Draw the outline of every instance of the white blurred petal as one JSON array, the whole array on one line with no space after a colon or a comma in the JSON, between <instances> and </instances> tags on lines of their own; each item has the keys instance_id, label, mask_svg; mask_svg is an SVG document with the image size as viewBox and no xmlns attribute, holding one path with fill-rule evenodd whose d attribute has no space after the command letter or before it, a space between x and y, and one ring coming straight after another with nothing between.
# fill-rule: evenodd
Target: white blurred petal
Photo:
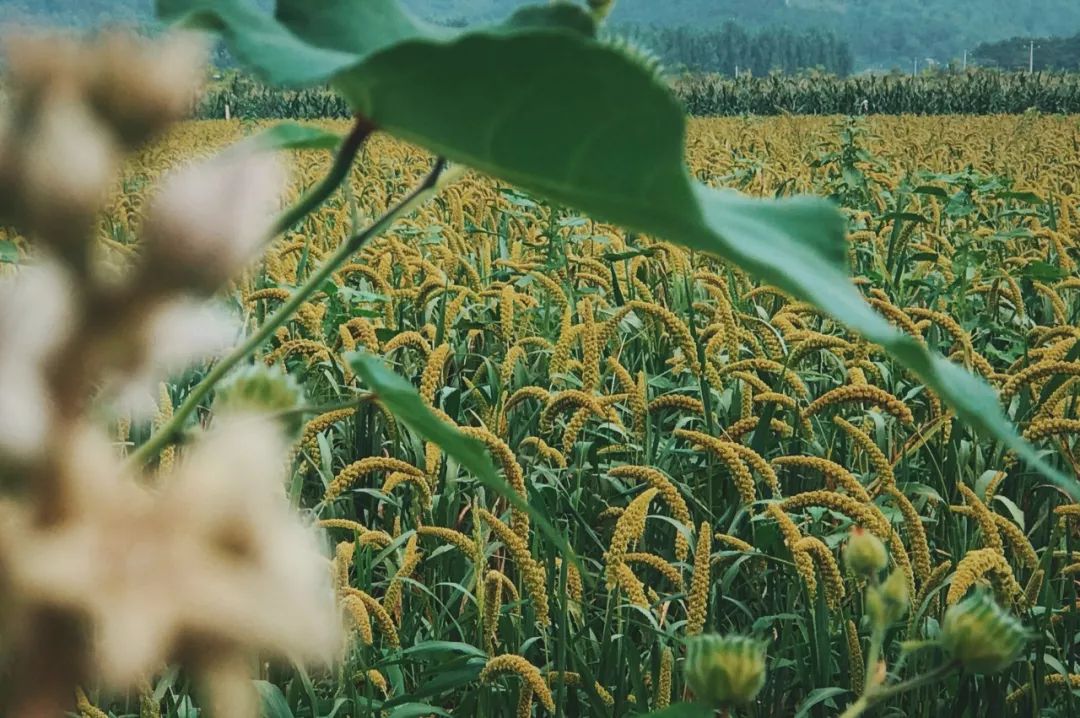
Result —
<instances>
[{"instance_id":1,"label":"white blurred petal","mask_svg":"<svg viewBox=\"0 0 1080 718\"><path fill-rule=\"evenodd\" d=\"M45 364L65 339L72 321L73 308L70 279L58 265L48 263L24 268L13 278L0 282L0 452L25 460L33 458L44 448L53 410L52 401L44 378Z\"/></svg>"},{"instance_id":2,"label":"white blurred petal","mask_svg":"<svg viewBox=\"0 0 1080 718\"><path fill-rule=\"evenodd\" d=\"M14 278L0 282L0 364L9 361L31 364L39 363L64 341L73 317L72 281L60 265L48 262L42 264L23 267Z\"/></svg>"},{"instance_id":3,"label":"white blurred petal","mask_svg":"<svg viewBox=\"0 0 1080 718\"><path fill-rule=\"evenodd\" d=\"M50 101L50 105L39 113L39 120L26 141L22 189L34 226L49 233L54 230L64 231L63 224L75 216L84 219L89 218L103 202L117 164L117 153L108 132L78 97L63 94Z\"/></svg>"},{"instance_id":4,"label":"white blurred petal","mask_svg":"<svg viewBox=\"0 0 1080 718\"><path fill-rule=\"evenodd\" d=\"M232 276L253 258L271 228L279 197L285 184L285 174L279 162L271 154L234 152L175 171L165 178L148 214L144 235L151 267L158 272L178 274L186 280L215 285Z\"/></svg>"},{"instance_id":5,"label":"white blurred petal","mask_svg":"<svg viewBox=\"0 0 1080 718\"><path fill-rule=\"evenodd\" d=\"M155 370L169 372L178 371L197 361L213 358L234 345L240 333L239 321L218 306L189 300L178 300L165 305L150 322L146 332L146 341L148 348L148 364Z\"/></svg>"},{"instance_id":6,"label":"white blurred petal","mask_svg":"<svg viewBox=\"0 0 1080 718\"><path fill-rule=\"evenodd\" d=\"M193 300L185 299L168 302L149 319L144 330L142 345L146 347L146 356L138 367L113 380L108 392L115 410L140 418L153 415L157 410L157 391L159 383L167 377L181 372L193 364L217 357L236 344L241 332L240 323L230 314L218 306Z\"/></svg>"}]
</instances>

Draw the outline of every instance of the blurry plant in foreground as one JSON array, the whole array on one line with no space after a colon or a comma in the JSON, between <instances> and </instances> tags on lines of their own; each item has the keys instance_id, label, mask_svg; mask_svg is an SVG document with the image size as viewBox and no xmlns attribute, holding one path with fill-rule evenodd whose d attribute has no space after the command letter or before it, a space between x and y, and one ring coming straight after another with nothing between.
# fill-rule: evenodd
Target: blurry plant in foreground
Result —
<instances>
[{"instance_id":1,"label":"blurry plant in foreground","mask_svg":"<svg viewBox=\"0 0 1080 718\"><path fill-rule=\"evenodd\" d=\"M871 634L864 675L865 679L861 692L840 717L856 718L891 697L939 681L957 671L980 674L1000 672L1016 660L1030 638L1020 621L1001 608L980 588L968 598L950 607L945 615L940 640L901 644L897 670L902 666L907 655L912 651L933 648L941 649L943 659L931 670L900 682L890 682L890 674L885 658L887 645L886 637L896 623L909 612L912 599L904 571L897 565L882 582L879 574L888 567L888 557L883 542L856 526L844 548L845 563L850 572L867 581L863 603Z\"/></svg>"},{"instance_id":2,"label":"blurry plant in foreground","mask_svg":"<svg viewBox=\"0 0 1080 718\"><path fill-rule=\"evenodd\" d=\"M98 216L124 155L158 134L187 110L202 73L201 43L178 35L155 45L116 34L92 44L59 38L27 37L10 42L11 114L0 136L0 211L3 221L19 226L34 241L34 259L0 289L0 479L7 498L0 507L0 598L8 676L5 715L56 716L74 703L79 685L94 680L115 691L138 685L169 662L184 662L199 676L213 716L255 715L257 707L247 672L256 651L294 659L330 660L342 645L327 561L314 535L288 508L281 481L290 427L259 413L262 394L279 414L298 394L273 388L273 378L241 377L209 428L173 471L144 476L142 466L125 463L94 420L129 405L157 382L156 374L228 347L237 332L202 303L251 260L269 230L284 178L272 159L236 152L173 173L148 209L138 262L120 272L103 270L95 260L92 239Z\"/></svg>"}]
</instances>

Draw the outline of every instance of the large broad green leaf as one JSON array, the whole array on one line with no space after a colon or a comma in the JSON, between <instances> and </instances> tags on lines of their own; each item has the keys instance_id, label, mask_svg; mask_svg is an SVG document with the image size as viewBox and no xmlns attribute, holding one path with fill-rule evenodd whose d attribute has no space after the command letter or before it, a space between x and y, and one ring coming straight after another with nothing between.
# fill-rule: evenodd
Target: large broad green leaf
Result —
<instances>
[{"instance_id":1,"label":"large broad green leaf","mask_svg":"<svg viewBox=\"0 0 1080 718\"><path fill-rule=\"evenodd\" d=\"M451 717L451 714L445 710L428 704L420 703L406 703L395 706L389 713L389 718L417 718L431 716L442 716Z\"/></svg>"},{"instance_id":2,"label":"large broad green leaf","mask_svg":"<svg viewBox=\"0 0 1080 718\"><path fill-rule=\"evenodd\" d=\"M292 150L333 150L341 144L341 135L315 127L291 122L282 122L248 138L236 146L237 149L242 148L246 150L263 151Z\"/></svg>"},{"instance_id":3,"label":"large broad green leaf","mask_svg":"<svg viewBox=\"0 0 1080 718\"><path fill-rule=\"evenodd\" d=\"M365 117L387 132L600 219L725 258L799 298L809 301L886 349L920 377L976 429L1000 439L1074 497L1080 499L1080 484L1049 467L1020 437L1004 415L991 388L894 329L865 303L848 276L842 216L827 201L808 198L764 201L706 187L692 179L684 163L685 121L681 107L647 62L593 37L591 22L582 10L559 4L526 8L501 25L457 33L429 27L406 14L395 0L280 0L276 18L261 14L239 0L157 0L163 17L218 30L239 58L271 83L291 85L329 82Z\"/></svg>"},{"instance_id":4,"label":"large broad green leaf","mask_svg":"<svg viewBox=\"0 0 1080 718\"><path fill-rule=\"evenodd\" d=\"M15 243L9 240L0 240L0 263L9 263L13 264L18 263L19 254L18 249Z\"/></svg>"},{"instance_id":5,"label":"large broad green leaf","mask_svg":"<svg viewBox=\"0 0 1080 718\"><path fill-rule=\"evenodd\" d=\"M286 700L280 689L275 685L263 680L257 680L253 682L261 702L261 715L267 718L294 718Z\"/></svg>"},{"instance_id":6,"label":"large broad green leaf","mask_svg":"<svg viewBox=\"0 0 1080 718\"><path fill-rule=\"evenodd\" d=\"M816 689L810 692L799 706L793 718L804 718L810 714L814 707L830 699L851 692L847 689L838 687L826 687Z\"/></svg>"},{"instance_id":7,"label":"large broad green leaf","mask_svg":"<svg viewBox=\"0 0 1080 718\"><path fill-rule=\"evenodd\" d=\"M381 358L360 352L346 354L345 359L362 382L374 393L376 397L394 416L424 439L435 443L447 454L473 474L480 482L503 497L514 507L529 514L539 529L566 557L577 565L577 558L563 534L557 531L547 518L528 503L497 473L485 447L478 441L461 433L457 428L447 423L434 414L410 383L386 367Z\"/></svg>"}]
</instances>

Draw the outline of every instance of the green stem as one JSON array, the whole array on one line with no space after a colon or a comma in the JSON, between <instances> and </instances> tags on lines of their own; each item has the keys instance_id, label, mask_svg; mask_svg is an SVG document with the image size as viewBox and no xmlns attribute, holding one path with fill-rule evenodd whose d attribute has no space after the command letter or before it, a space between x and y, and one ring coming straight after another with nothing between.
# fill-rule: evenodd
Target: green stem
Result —
<instances>
[{"instance_id":1,"label":"green stem","mask_svg":"<svg viewBox=\"0 0 1080 718\"><path fill-rule=\"evenodd\" d=\"M875 625L872 631L865 672L864 683L865 687L864 694L869 692L876 687L875 680L877 673L877 667L884 638L884 629L880 626Z\"/></svg>"},{"instance_id":2,"label":"green stem","mask_svg":"<svg viewBox=\"0 0 1080 718\"><path fill-rule=\"evenodd\" d=\"M854 703L847 708L840 718L856 718L878 703L903 693L937 681L947 676L956 670L960 666L955 662L947 662L926 673L894 685L880 688L869 689Z\"/></svg>"},{"instance_id":3,"label":"green stem","mask_svg":"<svg viewBox=\"0 0 1080 718\"><path fill-rule=\"evenodd\" d=\"M256 351L317 291L328 281L336 270L342 265L370 239L380 234L402 215L406 214L438 192L447 182L439 182L446 162L440 158L425 180L399 203L387 211L370 226L349 238L291 296L287 301L238 347L214 366L191 391L180 406L176 408L171 419L149 438L129 459L132 465L140 467L159 454L180 430L188 418L218 383L234 367Z\"/></svg>"},{"instance_id":4,"label":"green stem","mask_svg":"<svg viewBox=\"0 0 1080 718\"><path fill-rule=\"evenodd\" d=\"M318 184L311 188L293 205L287 209L276 219L268 236L273 238L289 230L328 199L347 177L356 156L365 141L376 128L370 121L358 115L350 132L344 139L339 147L329 172Z\"/></svg>"}]
</instances>

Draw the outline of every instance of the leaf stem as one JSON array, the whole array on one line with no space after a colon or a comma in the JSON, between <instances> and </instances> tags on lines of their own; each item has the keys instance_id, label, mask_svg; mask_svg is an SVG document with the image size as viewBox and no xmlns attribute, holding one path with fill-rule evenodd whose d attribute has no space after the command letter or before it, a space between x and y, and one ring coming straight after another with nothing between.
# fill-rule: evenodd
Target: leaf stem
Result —
<instances>
[{"instance_id":1,"label":"leaf stem","mask_svg":"<svg viewBox=\"0 0 1080 718\"><path fill-rule=\"evenodd\" d=\"M156 432L130 456L129 461L133 466L140 467L159 454L181 429L188 418L217 384L234 367L256 351L317 291L330 279L334 272L370 239L382 233L396 220L427 200L455 178L457 174L440 183L446 163L441 157L422 183L396 205L388 210L368 227L346 240L291 296L287 301L238 347L216 364L191 391L180 406L176 408L171 419Z\"/></svg>"},{"instance_id":2,"label":"leaf stem","mask_svg":"<svg viewBox=\"0 0 1080 718\"><path fill-rule=\"evenodd\" d=\"M275 221L268 236L271 239L289 230L328 199L347 177L356 156L366 140L377 129L367 118L357 115L351 130L339 147L330 170L322 180L302 195L296 203L282 212Z\"/></svg>"},{"instance_id":3,"label":"leaf stem","mask_svg":"<svg viewBox=\"0 0 1080 718\"><path fill-rule=\"evenodd\" d=\"M878 703L900 694L934 682L943 678L958 669L959 664L955 662L946 662L932 670L903 682L880 688L871 688L864 692L862 696L847 708L840 718L856 718Z\"/></svg>"}]
</instances>

